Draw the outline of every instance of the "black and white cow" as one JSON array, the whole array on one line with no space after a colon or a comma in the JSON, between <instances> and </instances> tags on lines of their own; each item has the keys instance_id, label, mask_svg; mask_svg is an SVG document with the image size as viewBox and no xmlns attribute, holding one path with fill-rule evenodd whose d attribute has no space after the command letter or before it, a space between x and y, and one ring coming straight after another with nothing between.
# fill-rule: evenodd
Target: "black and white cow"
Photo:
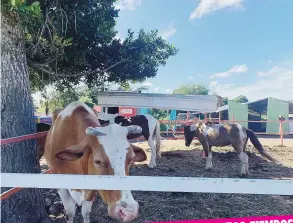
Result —
<instances>
[{"instance_id":1,"label":"black and white cow","mask_svg":"<svg viewBox=\"0 0 293 223\"><path fill-rule=\"evenodd\" d=\"M129 140L137 138L143 135L144 137L147 141L151 149L151 159L149 165L150 168L154 168L156 165L156 154L160 159L161 155L161 151L160 148L161 142L160 129L160 125L159 121L152 116L148 114L142 115L137 115L130 118L125 117L117 114L108 114L101 112L100 113L96 113L98 116L99 121L101 125L112 123L120 124L122 126L137 125L141 127L142 129L142 133L138 135L128 135Z\"/></svg>"}]
</instances>

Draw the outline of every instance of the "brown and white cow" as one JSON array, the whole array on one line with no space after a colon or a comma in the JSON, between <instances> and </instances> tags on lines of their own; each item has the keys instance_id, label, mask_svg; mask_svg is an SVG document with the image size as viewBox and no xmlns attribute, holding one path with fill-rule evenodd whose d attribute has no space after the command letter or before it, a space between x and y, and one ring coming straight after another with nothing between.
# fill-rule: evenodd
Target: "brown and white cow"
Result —
<instances>
[{"instance_id":1,"label":"brown and white cow","mask_svg":"<svg viewBox=\"0 0 293 223\"><path fill-rule=\"evenodd\" d=\"M101 127L97 118L92 109L82 102L72 102L56 116L47 137L44 155L51 171L56 174L110 175L123 176L129 175L129 171L130 165L134 162L141 162L147 159L144 151L140 148L130 144L127 140L127 134L139 133L143 130L138 126L131 126L125 127L115 124L111 124ZM87 190L59 189L58 192L61 198L68 217L68 223L72 223L75 212L76 204L82 207L82 215L85 223L90 223L89 218L92 204L97 193L99 193L103 200L108 206L108 213L110 217L119 221L126 222L134 220L138 214L139 205L133 198L131 191L121 191L99 190L100 191ZM74 189L74 181L72 185Z\"/></svg>"},{"instance_id":2,"label":"brown and white cow","mask_svg":"<svg viewBox=\"0 0 293 223\"><path fill-rule=\"evenodd\" d=\"M231 145L237 153L242 164L241 169L241 176L247 176L249 171L248 170L249 166L248 161L248 157L246 153L246 145L249 138L251 142L261 155L265 157L269 160L273 162L277 163L278 161L269 155L264 149L260 142L256 136L252 131L237 123L233 124L214 124L210 122L205 123L199 123L184 127L185 145L189 147L194 137L198 137L197 138L203 147L206 157L206 169L211 169L213 165L212 164L212 146L220 147L225 146Z\"/></svg>"},{"instance_id":3,"label":"brown and white cow","mask_svg":"<svg viewBox=\"0 0 293 223\"><path fill-rule=\"evenodd\" d=\"M42 136L44 137L37 138L37 154L39 161L41 158L44 154L44 150L47 136ZM45 123L37 123L36 126L36 131L37 133L49 131L51 127L51 124ZM52 112L52 123L53 125L53 121L56 120L56 119L58 115L63 109L59 108Z\"/></svg>"}]
</instances>

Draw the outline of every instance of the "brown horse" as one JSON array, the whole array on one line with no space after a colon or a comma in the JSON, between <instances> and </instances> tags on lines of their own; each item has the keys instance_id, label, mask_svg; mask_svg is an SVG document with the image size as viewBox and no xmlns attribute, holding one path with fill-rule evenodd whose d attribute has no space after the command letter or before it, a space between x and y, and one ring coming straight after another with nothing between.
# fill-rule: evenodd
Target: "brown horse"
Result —
<instances>
[{"instance_id":1,"label":"brown horse","mask_svg":"<svg viewBox=\"0 0 293 223\"><path fill-rule=\"evenodd\" d=\"M209 122L207 123L199 123L184 127L185 145L189 147L194 137L197 137L199 141L203 147L206 157L206 169L211 169L213 165L212 164L212 146L220 147L225 146L231 145L237 153L240 159L242 165L241 170L241 176L248 176L248 157L246 153L246 145L249 138L251 142L261 155L265 157L269 160L276 163L276 159L272 158L264 149L260 142L254 133L250 130L246 128L239 124L214 124Z\"/></svg>"}]
</instances>

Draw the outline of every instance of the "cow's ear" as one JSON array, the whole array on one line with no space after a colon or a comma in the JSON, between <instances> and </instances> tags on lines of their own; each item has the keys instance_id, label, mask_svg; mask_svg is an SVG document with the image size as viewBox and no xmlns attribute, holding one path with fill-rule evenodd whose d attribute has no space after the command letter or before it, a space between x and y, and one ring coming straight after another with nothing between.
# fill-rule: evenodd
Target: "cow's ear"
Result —
<instances>
[{"instance_id":1,"label":"cow's ear","mask_svg":"<svg viewBox=\"0 0 293 223\"><path fill-rule=\"evenodd\" d=\"M81 143L76 145L74 145L65 149L61 151L56 154L55 153L55 157L61 160L74 161L82 157L84 153L88 148L87 140L85 140Z\"/></svg>"},{"instance_id":2,"label":"cow's ear","mask_svg":"<svg viewBox=\"0 0 293 223\"><path fill-rule=\"evenodd\" d=\"M142 162L146 160L147 158L147 156L145 152L142 148L132 145L131 146L135 154L134 158L133 159L134 162Z\"/></svg>"}]
</instances>

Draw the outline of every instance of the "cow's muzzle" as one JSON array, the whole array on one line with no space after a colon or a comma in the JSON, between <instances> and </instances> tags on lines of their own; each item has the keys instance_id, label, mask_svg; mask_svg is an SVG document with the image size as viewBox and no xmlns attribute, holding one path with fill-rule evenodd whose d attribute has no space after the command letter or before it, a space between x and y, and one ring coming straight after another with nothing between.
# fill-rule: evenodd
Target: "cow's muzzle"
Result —
<instances>
[{"instance_id":1,"label":"cow's muzzle","mask_svg":"<svg viewBox=\"0 0 293 223\"><path fill-rule=\"evenodd\" d=\"M136 202L132 204L121 203L117 204L112 207L108 209L109 216L114 219L121 222L130 222L136 219L138 215L139 206L137 202Z\"/></svg>"}]
</instances>

